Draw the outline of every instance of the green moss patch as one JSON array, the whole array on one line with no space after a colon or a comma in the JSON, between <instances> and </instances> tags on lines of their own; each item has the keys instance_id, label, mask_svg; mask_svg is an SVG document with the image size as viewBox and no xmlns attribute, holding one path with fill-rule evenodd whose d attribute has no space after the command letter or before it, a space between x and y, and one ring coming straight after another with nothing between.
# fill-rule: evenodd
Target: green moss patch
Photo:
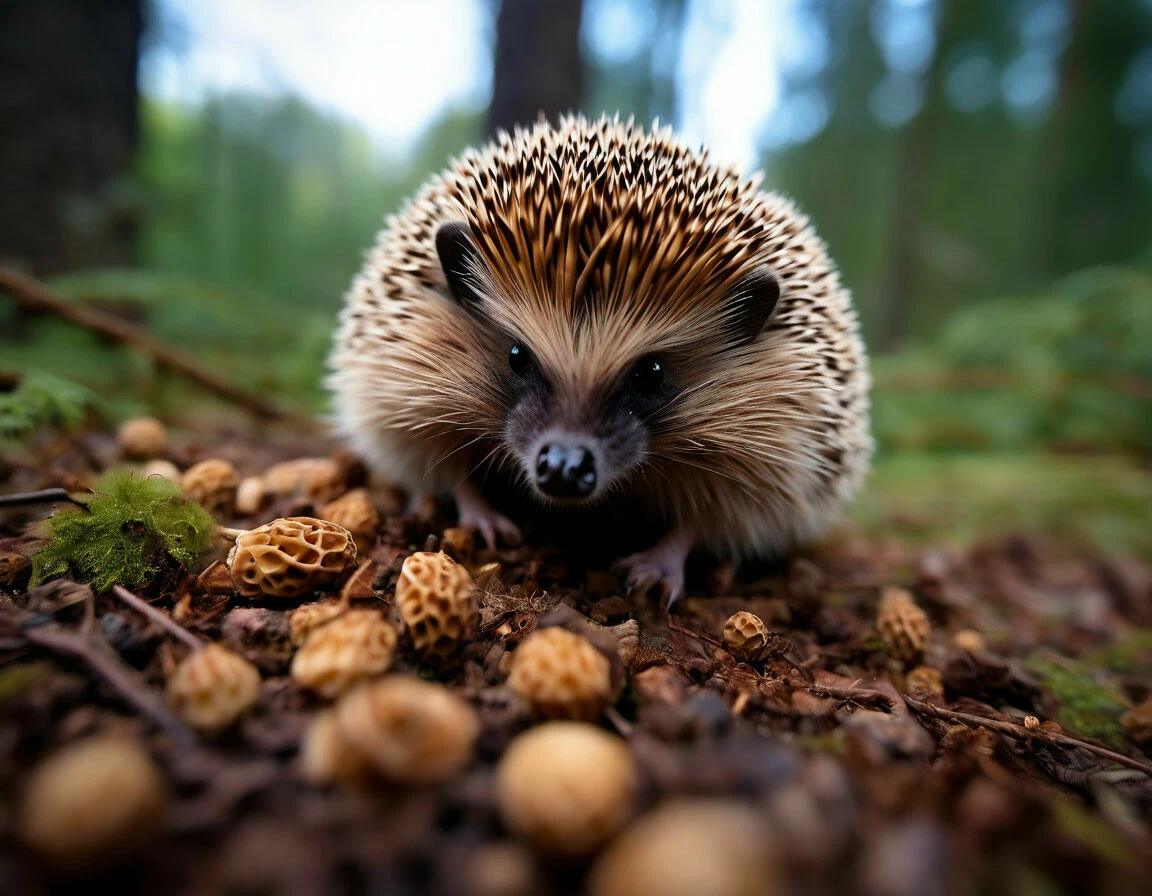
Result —
<instances>
[{"instance_id":1,"label":"green moss patch","mask_svg":"<svg viewBox=\"0 0 1152 896\"><path fill-rule=\"evenodd\" d=\"M1057 700L1060 708L1055 719L1066 729L1122 748L1124 739L1120 716L1128 707L1128 703L1110 683L1098 677L1084 665L1046 651L1031 654L1025 666Z\"/></svg>"},{"instance_id":2,"label":"green moss patch","mask_svg":"<svg viewBox=\"0 0 1152 896\"><path fill-rule=\"evenodd\" d=\"M132 588L142 588L171 561L188 568L204 549L216 523L204 509L186 499L178 486L159 477L144 479L124 470L107 474L97 482L94 495L83 498L86 508L58 510L47 522L49 544L33 558L33 585L68 574L103 591L117 584Z\"/></svg>"}]
</instances>

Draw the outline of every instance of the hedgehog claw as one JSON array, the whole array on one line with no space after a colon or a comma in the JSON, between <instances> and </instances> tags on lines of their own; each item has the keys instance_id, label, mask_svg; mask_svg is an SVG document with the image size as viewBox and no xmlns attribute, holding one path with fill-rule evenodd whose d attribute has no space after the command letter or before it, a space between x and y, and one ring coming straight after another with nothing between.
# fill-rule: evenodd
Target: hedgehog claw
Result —
<instances>
[{"instance_id":1,"label":"hedgehog claw","mask_svg":"<svg viewBox=\"0 0 1152 896\"><path fill-rule=\"evenodd\" d=\"M494 529L491 523L486 519L475 520L475 526L486 546L490 548L494 547L496 542ZM473 527L465 524L469 528ZM461 520L462 524L465 521Z\"/></svg>"},{"instance_id":2,"label":"hedgehog claw","mask_svg":"<svg viewBox=\"0 0 1152 896\"><path fill-rule=\"evenodd\" d=\"M672 611L684 595L684 565L687 549L679 538L662 541L648 551L632 555L619 560L613 568L626 574L624 589L626 595L635 592L645 594L657 588L662 599L667 602L668 613Z\"/></svg>"},{"instance_id":3,"label":"hedgehog claw","mask_svg":"<svg viewBox=\"0 0 1152 896\"><path fill-rule=\"evenodd\" d=\"M510 547L517 547L521 542L521 534L519 528L512 520L493 509L475 486L467 483L457 489L455 495L458 507L460 526L478 532L488 548L496 548L499 540Z\"/></svg>"}]
</instances>

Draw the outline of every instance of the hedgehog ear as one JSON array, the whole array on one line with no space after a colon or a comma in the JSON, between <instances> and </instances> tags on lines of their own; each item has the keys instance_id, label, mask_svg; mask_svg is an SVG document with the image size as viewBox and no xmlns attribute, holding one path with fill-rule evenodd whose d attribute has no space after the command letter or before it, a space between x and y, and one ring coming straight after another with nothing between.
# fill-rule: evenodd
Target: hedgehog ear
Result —
<instances>
[{"instance_id":1,"label":"hedgehog ear","mask_svg":"<svg viewBox=\"0 0 1152 896\"><path fill-rule=\"evenodd\" d=\"M476 275L483 267L481 256L473 240L469 226L465 222L455 221L441 225L435 236L435 246L451 295L467 311L477 311L484 300L476 287Z\"/></svg>"},{"instance_id":2,"label":"hedgehog ear","mask_svg":"<svg viewBox=\"0 0 1152 896\"><path fill-rule=\"evenodd\" d=\"M726 310L726 327L733 347L741 347L754 341L762 331L773 314L780 296L780 285L774 274L766 268L760 268L745 278L736 289Z\"/></svg>"}]
</instances>

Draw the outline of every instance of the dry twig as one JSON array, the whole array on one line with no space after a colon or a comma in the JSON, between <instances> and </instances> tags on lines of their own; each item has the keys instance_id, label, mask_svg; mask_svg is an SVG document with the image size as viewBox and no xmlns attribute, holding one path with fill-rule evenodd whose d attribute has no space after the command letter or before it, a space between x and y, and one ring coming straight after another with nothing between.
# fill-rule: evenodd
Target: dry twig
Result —
<instances>
[{"instance_id":1,"label":"dry twig","mask_svg":"<svg viewBox=\"0 0 1152 896\"><path fill-rule=\"evenodd\" d=\"M796 679L783 679L791 687L805 690L817 697L837 700L846 706L867 708L890 713L894 705L893 699L881 691L851 687L845 688L821 685Z\"/></svg>"},{"instance_id":2,"label":"dry twig","mask_svg":"<svg viewBox=\"0 0 1152 896\"><path fill-rule=\"evenodd\" d=\"M169 616L154 607L122 586L113 586L113 594L124 603L178 639L194 651L201 649L205 645L201 639L177 623Z\"/></svg>"},{"instance_id":3,"label":"dry twig","mask_svg":"<svg viewBox=\"0 0 1152 896\"><path fill-rule=\"evenodd\" d=\"M74 499L64 488L48 488L35 491L0 495L0 507L16 507L30 504L64 502L69 502L80 507L86 507L83 503Z\"/></svg>"},{"instance_id":4,"label":"dry twig","mask_svg":"<svg viewBox=\"0 0 1152 896\"><path fill-rule=\"evenodd\" d=\"M674 620L673 616L669 616L667 620L667 627L671 630L710 644L715 647L723 647L722 641L700 630L694 630L687 627Z\"/></svg>"},{"instance_id":5,"label":"dry twig","mask_svg":"<svg viewBox=\"0 0 1152 896\"><path fill-rule=\"evenodd\" d=\"M73 657L82 661L87 668L117 691L123 699L166 731L182 746L190 746L196 742L195 735L144 682L138 673L109 652L91 637L72 632L55 625L25 627L21 634L26 642L58 654Z\"/></svg>"},{"instance_id":6,"label":"dry twig","mask_svg":"<svg viewBox=\"0 0 1152 896\"><path fill-rule=\"evenodd\" d=\"M1052 745L1083 750L1102 758L1141 772L1152 778L1152 765L1110 749L1068 735L1051 733L1040 729L1030 730L1020 725L947 709L901 694L902 698L912 711L946 721L958 722L969 726L984 727L997 733L1023 741L1041 741Z\"/></svg>"}]
</instances>

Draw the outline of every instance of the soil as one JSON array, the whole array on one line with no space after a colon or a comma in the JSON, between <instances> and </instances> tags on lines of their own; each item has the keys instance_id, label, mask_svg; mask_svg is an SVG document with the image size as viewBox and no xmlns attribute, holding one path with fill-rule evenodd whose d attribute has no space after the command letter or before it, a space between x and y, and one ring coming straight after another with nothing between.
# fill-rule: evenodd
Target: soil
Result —
<instances>
[{"instance_id":1,"label":"soil","mask_svg":"<svg viewBox=\"0 0 1152 896\"><path fill-rule=\"evenodd\" d=\"M673 796L718 796L746 803L762 816L783 892L879 894L1145 892L1152 858L1152 709L1135 710L1152 690L1152 567L1139 559L1109 556L1024 533L965 547L914 547L847 530L802 554L749 572L702 558L693 564L689 595L671 618L651 595L625 594L599 552L587 551L578 537L555 541L531 537L517 550L477 550L470 565L501 564L482 595L482 633L450 668L424 669L402 637L393 673L438 679L477 708L483 726L474 761L462 775L439 787L320 788L304 779L298 754L302 733L326 703L292 685L287 613L306 600L242 599L209 566L227 553L224 539L191 571L167 570L139 594L189 631L243 653L263 675L260 703L238 725L216 737L197 736L163 709L164 681L183 648L178 641L114 596L60 579L29 590L26 575L0 594L0 891L10 894L105 890L124 894L581 893L590 861L559 863L537 855L504 829L494 804L494 766L509 741L533 722L522 702L507 688L504 656L538 626L561 625L585 634L612 660L616 702L597 723L628 742L643 780L637 814ZM55 749L85 736L112 731L139 739L161 768L174 794L161 826L125 863L94 878L66 877L19 846L17 804L31 769ZM391 612L392 591L403 559L414 550L438 549L453 508L418 500L411 511L388 485L368 484L383 521L374 544L347 590L351 601ZM91 432L42 442L34 457L10 458L0 470L5 492L82 487L120 460L111 434ZM284 458L329 452L329 447L269 432L177 440L170 458L182 468L204 457L224 456L249 476ZM916 654L897 658L875 624L879 597L890 588L906 588L931 622L930 639ZM740 663L722 647L724 622L739 610L752 611L776 636L770 659ZM0 510L0 548L30 554L43 505ZM238 529L318 509L305 497L281 497L254 516L223 521ZM61 641L82 643L130 675L131 687L115 686ZM364 469L343 457L344 488L365 482Z\"/></svg>"}]
</instances>

